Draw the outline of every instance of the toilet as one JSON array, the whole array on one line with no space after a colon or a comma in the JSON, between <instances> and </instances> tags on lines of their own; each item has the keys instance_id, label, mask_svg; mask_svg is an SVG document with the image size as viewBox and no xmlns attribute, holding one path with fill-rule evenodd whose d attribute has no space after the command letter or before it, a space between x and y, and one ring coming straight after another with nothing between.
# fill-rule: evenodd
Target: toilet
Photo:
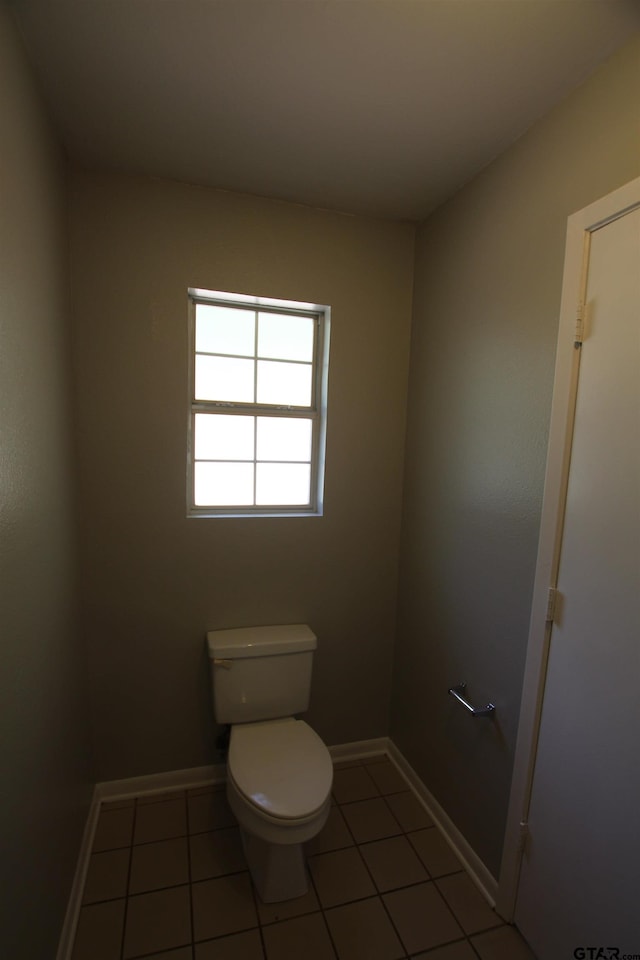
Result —
<instances>
[{"instance_id":1,"label":"toilet","mask_svg":"<svg viewBox=\"0 0 640 960\"><path fill-rule=\"evenodd\" d=\"M333 766L327 747L309 725L294 716L308 709L313 657L318 640L306 624L283 625L210 631L207 635L216 722L231 725L227 765L227 798L240 826L244 851L256 889L265 904L300 897L308 890L303 845L322 829L330 812Z\"/></svg>"}]
</instances>

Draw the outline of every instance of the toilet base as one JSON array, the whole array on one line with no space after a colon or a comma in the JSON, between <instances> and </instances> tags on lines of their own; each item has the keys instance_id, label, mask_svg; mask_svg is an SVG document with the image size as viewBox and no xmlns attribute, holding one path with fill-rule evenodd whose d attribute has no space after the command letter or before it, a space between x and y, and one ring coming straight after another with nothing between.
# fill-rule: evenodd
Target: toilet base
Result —
<instances>
[{"instance_id":1,"label":"toilet base","mask_svg":"<svg viewBox=\"0 0 640 960\"><path fill-rule=\"evenodd\" d=\"M241 826L240 831L245 855L253 881L261 900L265 903L271 903L298 898L304 895L308 888L307 874L302 844L278 844L270 843L246 831Z\"/></svg>"}]
</instances>

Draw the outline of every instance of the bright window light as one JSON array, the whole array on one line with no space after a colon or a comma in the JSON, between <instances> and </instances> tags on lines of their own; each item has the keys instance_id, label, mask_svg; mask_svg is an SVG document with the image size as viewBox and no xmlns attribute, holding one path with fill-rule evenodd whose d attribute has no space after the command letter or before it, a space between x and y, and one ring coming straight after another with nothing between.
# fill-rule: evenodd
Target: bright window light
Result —
<instances>
[{"instance_id":1,"label":"bright window light","mask_svg":"<svg viewBox=\"0 0 640 960\"><path fill-rule=\"evenodd\" d=\"M189 290L192 331L190 424L188 470L188 509L191 516L321 515L322 511L329 338L329 307L200 290Z\"/></svg>"}]
</instances>

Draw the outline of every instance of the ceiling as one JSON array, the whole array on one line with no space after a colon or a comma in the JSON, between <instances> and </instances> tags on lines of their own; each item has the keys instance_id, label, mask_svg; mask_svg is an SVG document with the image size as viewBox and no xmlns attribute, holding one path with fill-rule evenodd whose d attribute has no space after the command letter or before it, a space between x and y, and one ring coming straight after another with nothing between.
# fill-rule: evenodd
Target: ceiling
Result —
<instances>
[{"instance_id":1,"label":"ceiling","mask_svg":"<svg viewBox=\"0 0 640 960\"><path fill-rule=\"evenodd\" d=\"M12 0L18 24L69 156L83 165L154 175L349 212L419 221L510 144L640 28L640 0Z\"/></svg>"}]
</instances>

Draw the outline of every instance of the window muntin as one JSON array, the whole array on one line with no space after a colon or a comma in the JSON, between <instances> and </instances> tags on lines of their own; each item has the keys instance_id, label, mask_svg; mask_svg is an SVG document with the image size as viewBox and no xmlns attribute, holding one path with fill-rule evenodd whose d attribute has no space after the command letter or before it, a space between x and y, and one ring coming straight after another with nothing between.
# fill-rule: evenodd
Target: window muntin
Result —
<instances>
[{"instance_id":1,"label":"window muntin","mask_svg":"<svg viewBox=\"0 0 640 960\"><path fill-rule=\"evenodd\" d=\"M188 510L194 516L318 514L322 512L322 499L328 347L328 307L191 290L192 384L189 421Z\"/></svg>"}]
</instances>

